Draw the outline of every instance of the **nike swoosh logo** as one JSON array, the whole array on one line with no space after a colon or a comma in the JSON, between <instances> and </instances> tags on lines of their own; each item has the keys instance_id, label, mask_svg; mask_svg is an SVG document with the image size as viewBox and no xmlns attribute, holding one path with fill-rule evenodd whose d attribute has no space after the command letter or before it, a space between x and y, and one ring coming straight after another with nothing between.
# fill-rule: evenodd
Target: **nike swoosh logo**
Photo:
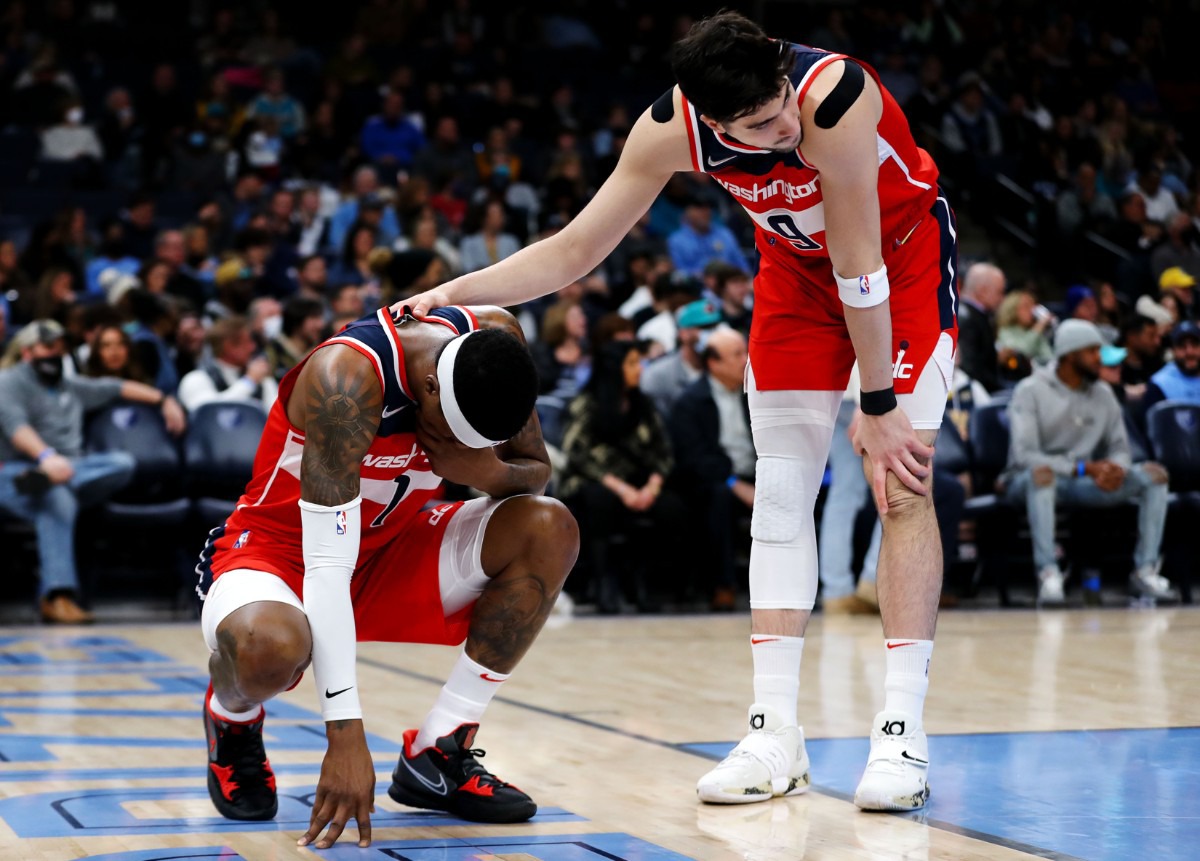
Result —
<instances>
[{"instance_id":1,"label":"nike swoosh logo","mask_svg":"<svg viewBox=\"0 0 1200 861\"><path fill-rule=\"evenodd\" d=\"M408 404L392 409L384 409L381 415L381 419L386 419L397 413L398 413L407 408Z\"/></svg>"},{"instance_id":2,"label":"nike swoosh logo","mask_svg":"<svg viewBox=\"0 0 1200 861\"><path fill-rule=\"evenodd\" d=\"M332 693L327 688L325 694L326 699L331 699L352 689L354 686L349 687Z\"/></svg>"},{"instance_id":3,"label":"nike swoosh logo","mask_svg":"<svg viewBox=\"0 0 1200 861\"><path fill-rule=\"evenodd\" d=\"M779 641L779 637L764 637L756 638L752 637L752 645L756 645L762 643Z\"/></svg>"},{"instance_id":4,"label":"nike swoosh logo","mask_svg":"<svg viewBox=\"0 0 1200 861\"><path fill-rule=\"evenodd\" d=\"M707 161L709 167L716 167L733 160L737 158L737 155L729 157L719 160L715 160L710 156Z\"/></svg>"},{"instance_id":5,"label":"nike swoosh logo","mask_svg":"<svg viewBox=\"0 0 1200 861\"><path fill-rule=\"evenodd\" d=\"M440 795L444 796L448 794L448 787L443 774L439 774L437 784L431 781L415 769L410 764L406 755L402 753L400 760L412 775L422 784L431 791Z\"/></svg>"},{"instance_id":6,"label":"nike swoosh logo","mask_svg":"<svg viewBox=\"0 0 1200 861\"><path fill-rule=\"evenodd\" d=\"M889 650L893 649L907 646L916 645L916 641L909 641L911 642L891 643L887 643L886 646Z\"/></svg>"},{"instance_id":7,"label":"nike swoosh logo","mask_svg":"<svg viewBox=\"0 0 1200 861\"><path fill-rule=\"evenodd\" d=\"M917 758L909 755L907 751L902 751L901 755L904 759L920 764L924 765L928 765L928 761L923 759Z\"/></svg>"},{"instance_id":8,"label":"nike swoosh logo","mask_svg":"<svg viewBox=\"0 0 1200 861\"><path fill-rule=\"evenodd\" d=\"M507 680L506 679L500 678L496 678L491 676L487 673L481 673L480 678L487 681L497 683L501 683Z\"/></svg>"}]
</instances>

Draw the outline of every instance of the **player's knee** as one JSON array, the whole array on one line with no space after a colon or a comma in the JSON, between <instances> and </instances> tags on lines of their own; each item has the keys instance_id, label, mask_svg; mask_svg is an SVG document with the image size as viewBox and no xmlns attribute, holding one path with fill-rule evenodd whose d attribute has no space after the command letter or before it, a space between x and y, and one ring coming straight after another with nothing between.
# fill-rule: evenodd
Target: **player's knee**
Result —
<instances>
[{"instance_id":1,"label":"player's knee","mask_svg":"<svg viewBox=\"0 0 1200 861\"><path fill-rule=\"evenodd\" d=\"M759 456L756 474L755 501L751 524L751 536L762 544L793 545L802 540L813 519L813 509L819 486L814 486L810 479L811 469L804 459L791 457Z\"/></svg>"},{"instance_id":2,"label":"player's knee","mask_svg":"<svg viewBox=\"0 0 1200 861\"><path fill-rule=\"evenodd\" d=\"M249 604L243 611L252 611L233 621L225 637L223 631L218 631L218 641L225 658L234 664L239 689L247 696L264 699L287 688L293 681L299 669L308 663L311 653L311 637L304 615L294 608L281 605L268 609Z\"/></svg>"},{"instance_id":3,"label":"player's knee","mask_svg":"<svg viewBox=\"0 0 1200 861\"><path fill-rule=\"evenodd\" d=\"M529 546L540 555L549 554L560 563L551 567L564 578L573 566L579 551L580 541L578 524L568 508L560 501L549 497L538 496L523 498L526 510L524 516L529 526Z\"/></svg>"},{"instance_id":4,"label":"player's knee","mask_svg":"<svg viewBox=\"0 0 1200 861\"><path fill-rule=\"evenodd\" d=\"M924 495L917 493L889 473L886 489L888 511L882 518L885 528L888 523L900 523L927 515L933 508L932 494L929 479L925 480L926 491Z\"/></svg>"}]
</instances>

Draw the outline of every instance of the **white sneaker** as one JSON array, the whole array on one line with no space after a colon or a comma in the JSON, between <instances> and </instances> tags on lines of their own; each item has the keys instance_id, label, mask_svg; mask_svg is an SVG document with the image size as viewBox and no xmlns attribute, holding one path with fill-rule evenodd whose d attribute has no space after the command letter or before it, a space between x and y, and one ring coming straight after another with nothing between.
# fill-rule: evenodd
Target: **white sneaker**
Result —
<instances>
[{"instance_id":1,"label":"white sneaker","mask_svg":"<svg viewBox=\"0 0 1200 861\"><path fill-rule=\"evenodd\" d=\"M897 711L884 711L875 716L871 736L871 748L865 772L855 792L854 802L860 809L882 811L909 810L923 807L930 793L927 780L928 762L928 744L925 732L916 727L916 721L911 715Z\"/></svg>"},{"instance_id":2,"label":"white sneaker","mask_svg":"<svg viewBox=\"0 0 1200 861\"><path fill-rule=\"evenodd\" d=\"M786 726L775 710L763 704L755 704L749 708L749 733L725 759L698 781L697 793L701 801L710 803L739 804L767 800L773 797L797 795L807 791L810 785L809 764L802 731L797 725Z\"/></svg>"},{"instance_id":3,"label":"white sneaker","mask_svg":"<svg viewBox=\"0 0 1200 861\"><path fill-rule=\"evenodd\" d=\"M1056 566L1048 566L1038 571L1039 586L1037 602L1038 606L1047 605L1060 605L1065 603L1064 584L1065 576Z\"/></svg>"},{"instance_id":4,"label":"white sneaker","mask_svg":"<svg viewBox=\"0 0 1200 861\"><path fill-rule=\"evenodd\" d=\"M1167 578L1158 573L1159 569L1159 564L1140 566L1130 577L1130 590L1137 596L1150 598L1163 601L1176 601L1180 598L1178 592L1171 584Z\"/></svg>"}]
</instances>

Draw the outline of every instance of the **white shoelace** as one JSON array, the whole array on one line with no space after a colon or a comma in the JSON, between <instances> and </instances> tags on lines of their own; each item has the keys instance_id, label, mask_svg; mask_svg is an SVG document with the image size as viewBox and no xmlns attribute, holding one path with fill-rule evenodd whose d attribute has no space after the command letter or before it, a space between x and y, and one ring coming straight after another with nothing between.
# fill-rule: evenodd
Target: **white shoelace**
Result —
<instances>
[{"instance_id":1,"label":"white shoelace","mask_svg":"<svg viewBox=\"0 0 1200 861\"><path fill-rule=\"evenodd\" d=\"M749 757L765 766L771 775L783 775L788 767L790 758L784 746L774 734L761 731L755 731L746 736L720 765L734 765L739 758Z\"/></svg>"}]
</instances>

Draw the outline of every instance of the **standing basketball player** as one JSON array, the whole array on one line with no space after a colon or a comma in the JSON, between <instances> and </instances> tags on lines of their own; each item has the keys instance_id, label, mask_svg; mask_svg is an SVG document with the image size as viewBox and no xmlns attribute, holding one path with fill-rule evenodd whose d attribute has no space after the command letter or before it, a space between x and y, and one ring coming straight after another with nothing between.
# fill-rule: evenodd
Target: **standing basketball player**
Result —
<instances>
[{"instance_id":1,"label":"standing basketball player","mask_svg":"<svg viewBox=\"0 0 1200 861\"><path fill-rule=\"evenodd\" d=\"M418 316L449 302L482 301L516 304L571 282L598 264L646 210L675 171L704 171L730 192L754 221L761 260L756 282L747 389L758 460L750 574L755 704L750 708L749 733L728 758L700 779L697 790L705 802L740 803L803 792L809 784L808 763L796 709L804 634L819 582L813 513L840 400L856 357L860 367L863 417L853 432L885 527L877 575L887 669L885 707L871 726L871 753L854 801L866 810L918 809L928 798L928 753L922 718L942 570L937 526L930 496L930 463L957 345L954 216L937 188L937 169L928 154L916 146L903 113L870 67L843 55L769 39L755 24L732 12L699 21L672 52L678 83L637 120L615 171L582 213L558 234L490 267L408 301Z\"/></svg>"},{"instance_id":2,"label":"standing basketball player","mask_svg":"<svg viewBox=\"0 0 1200 861\"><path fill-rule=\"evenodd\" d=\"M318 347L282 380L256 455L253 477L232 516L212 533L199 565L203 632L211 653L204 721L209 744L209 791L216 808L229 819L273 819L278 807L275 780L263 747L264 701L295 686L311 662L328 740L308 830L299 842L327 849L356 818L361 846L370 845L375 770L365 739L355 666L356 640L467 645L420 728L408 730L388 795L406 805L442 810L480 822L516 822L531 818L537 807L526 794L488 773L471 747L485 708L539 633L577 554L576 523L561 503L538 495L550 477L549 461L535 413L536 373L514 318L502 309L447 307L421 321L382 312L355 322ZM426 508L444 479L478 488L488 497Z\"/></svg>"}]
</instances>

